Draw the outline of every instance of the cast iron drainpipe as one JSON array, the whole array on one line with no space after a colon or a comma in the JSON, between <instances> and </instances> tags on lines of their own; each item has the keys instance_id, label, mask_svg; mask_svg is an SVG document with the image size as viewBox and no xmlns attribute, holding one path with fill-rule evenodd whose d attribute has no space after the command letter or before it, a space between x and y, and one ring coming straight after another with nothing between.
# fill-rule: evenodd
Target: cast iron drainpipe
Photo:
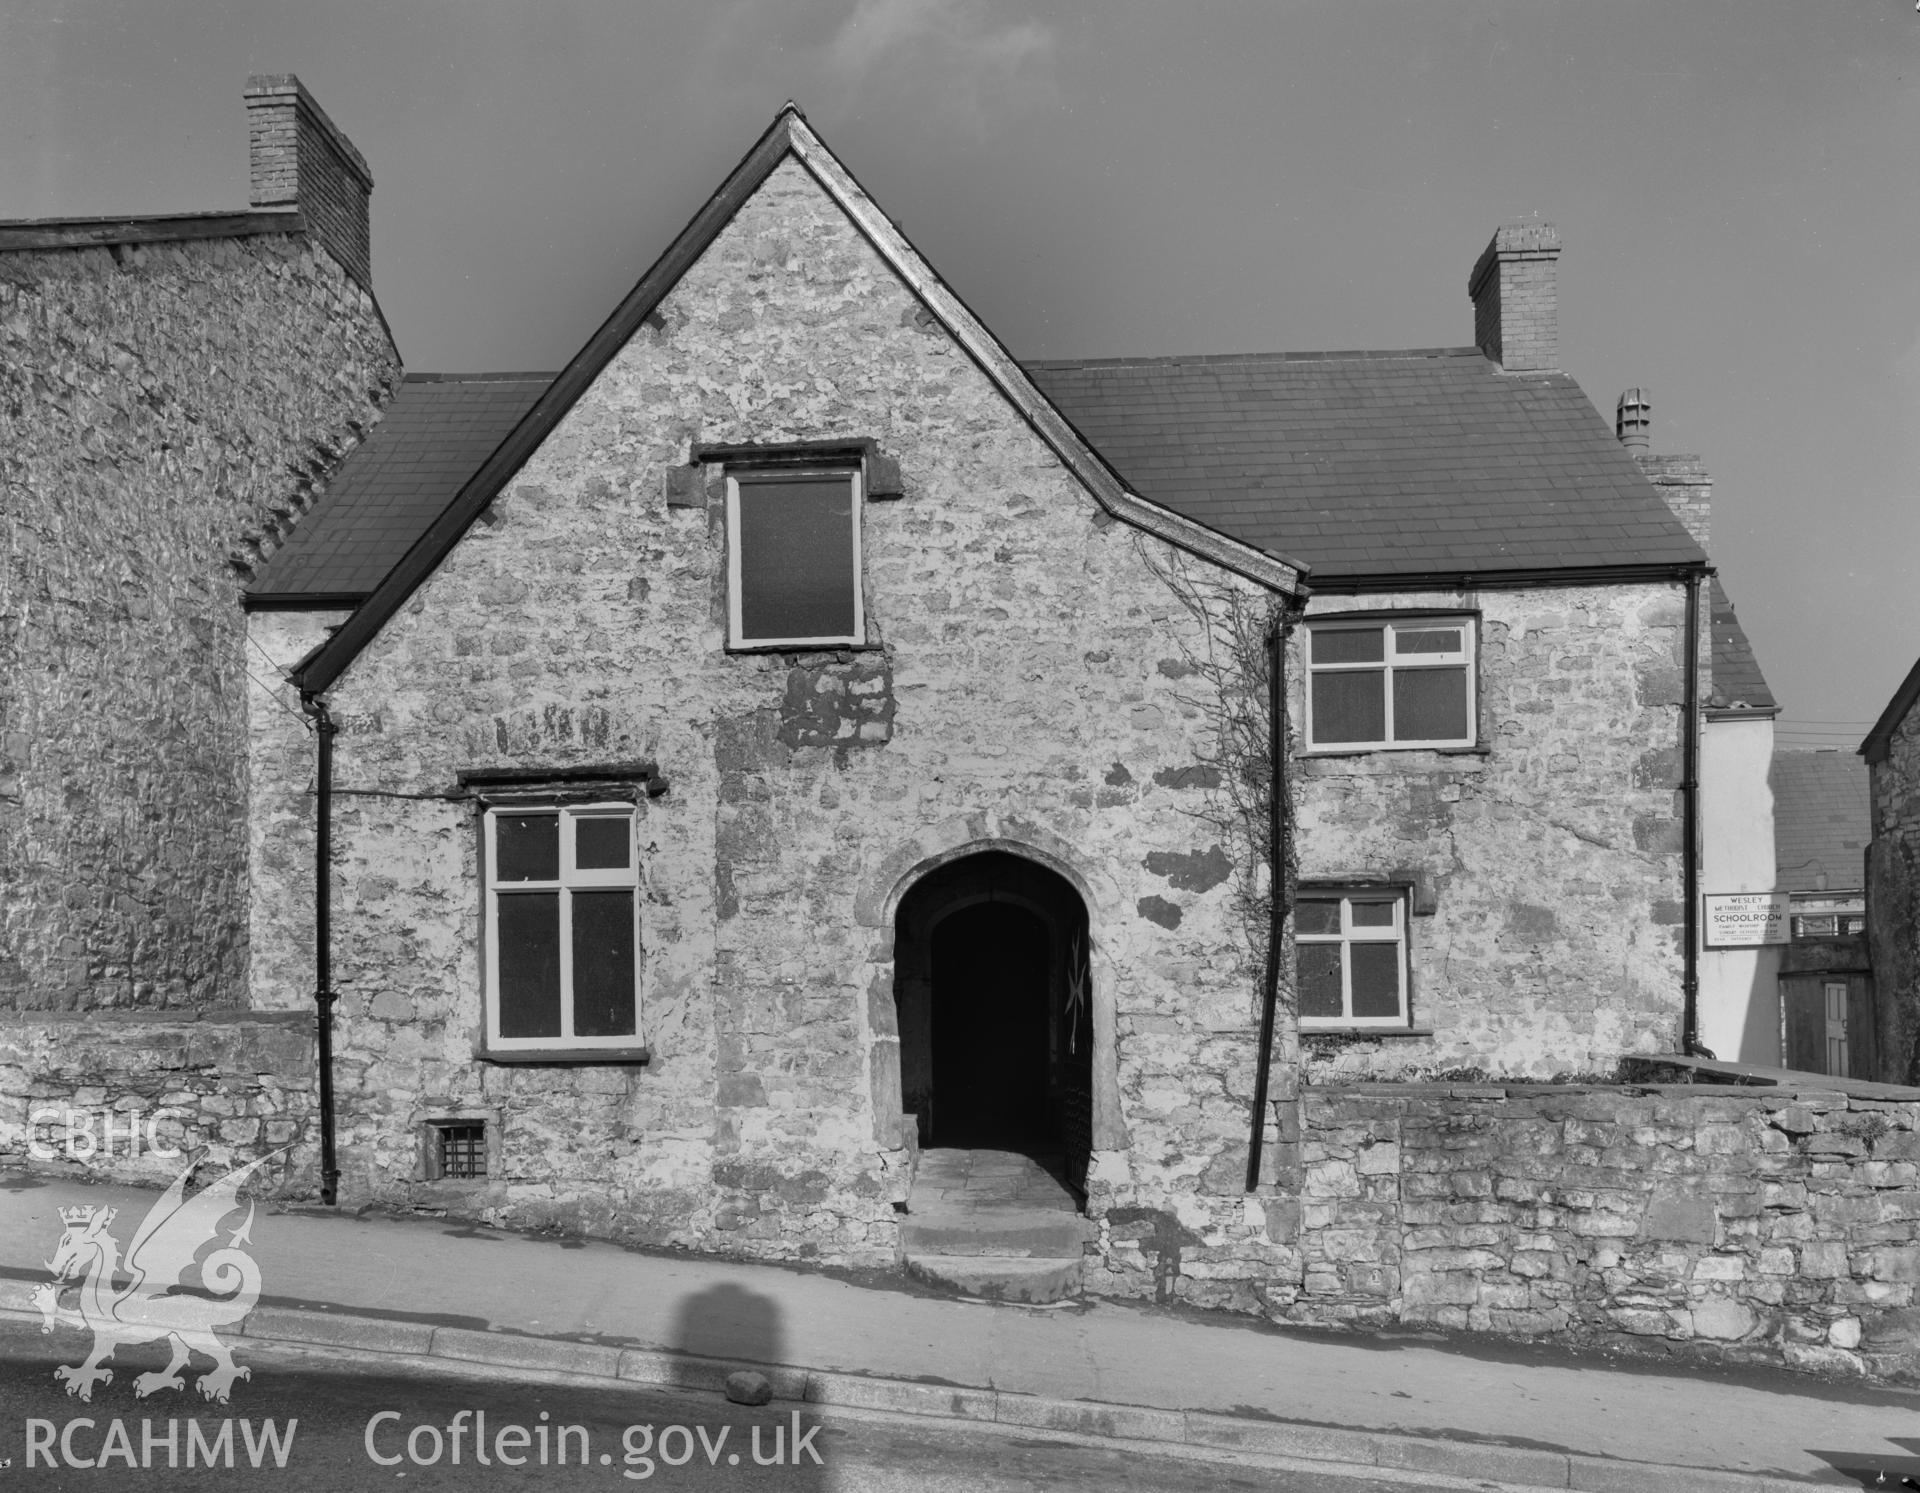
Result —
<instances>
[{"instance_id":1,"label":"cast iron drainpipe","mask_svg":"<svg viewBox=\"0 0 1920 1493\"><path fill-rule=\"evenodd\" d=\"M1713 1058L1714 1054L1700 1042L1698 1033L1699 937L1699 798L1700 700L1699 696L1702 570L1687 574L1682 792L1684 853L1684 967L1682 1049L1684 1055Z\"/></svg>"},{"instance_id":2,"label":"cast iron drainpipe","mask_svg":"<svg viewBox=\"0 0 1920 1493\"><path fill-rule=\"evenodd\" d=\"M1280 972L1280 952L1284 923L1289 910L1285 899L1283 817L1288 782L1286 764L1283 700L1285 640L1291 629L1293 613L1290 609L1274 621L1268 636L1270 684L1269 699L1269 746L1271 765L1269 820L1270 919L1262 1013L1245 1192L1254 1193L1259 1185Z\"/></svg>"},{"instance_id":3,"label":"cast iron drainpipe","mask_svg":"<svg viewBox=\"0 0 1920 1493\"><path fill-rule=\"evenodd\" d=\"M339 1175L336 1150L331 1011L336 998L331 986L330 952L331 934L330 877L331 847L332 749L336 728L324 702L316 694L301 693L302 710L314 719L318 741L315 873L315 994L321 1140L321 1202L328 1207L336 1204Z\"/></svg>"}]
</instances>

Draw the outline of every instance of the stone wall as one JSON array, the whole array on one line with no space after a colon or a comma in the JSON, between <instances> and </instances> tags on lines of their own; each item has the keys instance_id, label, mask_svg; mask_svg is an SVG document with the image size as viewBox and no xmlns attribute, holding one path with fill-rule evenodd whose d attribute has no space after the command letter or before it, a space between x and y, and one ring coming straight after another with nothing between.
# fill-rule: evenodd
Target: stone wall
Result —
<instances>
[{"instance_id":1,"label":"stone wall","mask_svg":"<svg viewBox=\"0 0 1920 1493\"><path fill-rule=\"evenodd\" d=\"M1920 710L1910 709L1889 735L1884 758L1869 765L1872 834L1866 862L1867 920L1875 994L1875 1046L1881 1070L1872 1076L1888 1082L1920 1082Z\"/></svg>"},{"instance_id":2,"label":"stone wall","mask_svg":"<svg viewBox=\"0 0 1920 1493\"><path fill-rule=\"evenodd\" d=\"M1220 826L1215 687L1186 662L1208 645L1166 577L1191 562L1107 517L798 164L789 160L768 179L441 566L336 683L336 962L343 1195L748 1255L892 1262L909 1163L901 1128L893 915L901 895L927 870L969 850L1011 850L1061 874L1087 905L1092 942L1094 1205L1232 1231L1250 1256L1277 1251L1241 1205L1257 1036L1258 959L1242 920L1256 870ZM671 788L640 805L645 1066L516 1067L479 1061L481 900L474 805L443 800L462 770L583 766L653 759ZM898 464L904 496L862 506L868 648L782 655L726 653L723 484L677 476L696 445L866 439ZM418 1165L423 1125L459 1113L489 1120L498 1163L486 1182L428 1183ZM310 768L296 751L262 753L261 800L292 805ZM280 868L256 905L290 903L291 849ZM1210 571L1206 579L1262 609L1273 599ZM281 1003L263 971L255 999Z\"/></svg>"},{"instance_id":3,"label":"stone wall","mask_svg":"<svg viewBox=\"0 0 1920 1493\"><path fill-rule=\"evenodd\" d=\"M256 1011L311 1010L315 983L314 879L317 743L312 725L284 673L324 641L328 632L349 614L343 610L277 611L250 612L246 618L248 650L257 663L248 680L247 786L249 810L247 823L249 986L249 1005Z\"/></svg>"},{"instance_id":4,"label":"stone wall","mask_svg":"<svg viewBox=\"0 0 1920 1493\"><path fill-rule=\"evenodd\" d=\"M193 1156L206 1168L228 1169L258 1157L279 1153L265 1170L266 1187L280 1196L311 1196L317 1187L319 1155L312 1019L223 1013L198 1017L142 1012L97 1012L80 1015L13 1015L0 1019L0 1161L33 1172L153 1185L169 1182Z\"/></svg>"},{"instance_id":5,"label":"stone wall","mask_svg":"<svg viewBox=\"0 0 1920 1493\"><path fill-rule=\"evenodd\" d=\"M1298 1110L1304 1169L1298 1204L1302 1276L1266 1283L1267 1309L1279 1321L1320 1324L1418 1324L1731 1359L1782 1361L1797 1367L1892 1375L1920 1372L1920 1103L1850 1097L1830 1091L1660 1086L1608 1090L1550 1086L1360 1085L1303 1089Z\"/></svg>"},{"instance_id":6,"label":"stone wall","mask_svg":"<svg viewBox=\"0 0 1920 1493\"><path fill-rule=\"evenodd\" d=\"M0 1010L222 1006L246 999L244 700L250 656L238 600L247 569L306 506L314 481L374 423L399 368L374 302L331 258L298 235L268 235L0 254L0 545L7 571L0 625Z\"/></svg>"},{"instance_id":7,"label":"stone wall","mask_svg":"<svg viewBox=\"0 0 1920 1493\"><path fill-rule=\"evenodd\" d=\"M1303 884L1384 882L1412 888L1408 942L1412 1022L1427 1035L1386 1037L1307 1036L1310 1081L1476 1073L1515 1077L1609 1076L1622 1055L1676 1050L1682 1003L1684 894L1680 795L1686 593L1679 583L1397 594L1394 608L1478 615L1478 747L1460 750L1296 754L1293 765L1299 879ZM1314 597L1308 619L1381 608L1381 597ZM1289 662L1292 716L1303 719L1307 643L1300 629Z\"/></svg>"}]
</instances>

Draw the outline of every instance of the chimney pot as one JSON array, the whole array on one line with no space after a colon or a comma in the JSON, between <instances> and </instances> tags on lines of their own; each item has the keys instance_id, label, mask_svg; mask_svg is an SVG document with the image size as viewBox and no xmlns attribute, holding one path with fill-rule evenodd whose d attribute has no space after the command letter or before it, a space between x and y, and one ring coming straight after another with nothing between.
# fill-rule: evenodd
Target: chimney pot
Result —
<instances>
[{"instance_id":1,"label":"chimney pot","mask_svg":"<svg viewBox=\"0 0 1920 1493\"><path fill-rule=\"evenodd\" d=\"M1475 308L1475 342L1487 356L1509 372L1558 371L1557 330L1557 263L1561 244L1555 225L1531 219L1502 225L1476 263L1469 279L1469 293Z\"/></svg>"},{"instance_id":2,"label":"chimney pot","mask_svg":"<svg viewBox=\"0 0 1920 1493\"><path fill-rule=\"evenodd\" d=\"M249 125L250 203L257 208L298 208L308 232L371 294L369 204L373 180L364 157L332 122L295 74L250 76L245 94Z\"/></svg>"},{"instance_id":3,"label":"chimney pot","mask_svg":"<svg viewBox=\"0 0 1920 1493\"><path fill-rule=\"evenodd\" d=\"M1630 450L1647 451L1650 442L1651 400L1649 391L1642 388L1633 388L1623 392L1618 402L1616 417L1616 435L1621 444Z\"/></svg>"}]
</instances>

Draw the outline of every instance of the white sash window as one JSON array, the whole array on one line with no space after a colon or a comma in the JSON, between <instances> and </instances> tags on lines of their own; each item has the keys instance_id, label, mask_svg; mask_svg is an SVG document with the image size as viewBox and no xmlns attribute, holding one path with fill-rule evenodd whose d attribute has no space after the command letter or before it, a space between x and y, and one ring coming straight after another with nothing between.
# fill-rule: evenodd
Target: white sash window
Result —
<instances>
[{"instance_id":1,"label":"white sash window","mask_svg":"<svg viewBox=\"0 0 1920 1493\"><path fill-rule=\"evenodd\" d=\"M1418 747L1469 747L1476 743L1476 695L1474 671L1474 619L1465 616L1423 617L1390 620L1316 621L1308 627L1307 741L1310 749L1347 751Z\"/></svg>"},{"instance_id":2,"label":"white sash window","mask_svg":"<svg viewBox=\"0 0 1920 1493\"><path fill-rule=\"evenodd\" d=\"M485 934L487 1048L497 1054L569 1050L613 1053L640 1045L638 883L633 807L626 803L579 805L497 805L485 814L486 929Z\"/></svg>"},{"instance_id":3,"label":"white sash window","mask_svg":"<svg viewBox=\"0 0 1920 1493\"><path fill-rule=\"evenodd\" d=\"M1390 888L1339 890L1302 887L1295 902L1298 1013L1302 1030L1408 1027L1407 897L1403 891Z\"/></svg>"}]
</instances>

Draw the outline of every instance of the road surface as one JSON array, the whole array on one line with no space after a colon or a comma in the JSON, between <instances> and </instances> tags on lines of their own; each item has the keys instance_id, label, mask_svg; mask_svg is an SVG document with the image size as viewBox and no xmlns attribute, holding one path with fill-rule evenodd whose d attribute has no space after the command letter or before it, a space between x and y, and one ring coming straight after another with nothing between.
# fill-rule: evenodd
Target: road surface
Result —
<instances>
[{"instance_id":1,"label":"road surface","mask_svg":"<svg viewBox=\"0 0 1920 1493\"><path fill-rule=\"evenodd\" d=\"M1126 1487L1182 1493L1242 1489L1290 1493L1408 1493L1408 1488L1471 1485L1347 1475L1331 1465L1189 1460L1066 1438L878 1414L797 1410L787 1402L751 1409L694 1391L514 1381L242 1343L235 1358L252 1369L223 1406L200 1399L193 1380L211 1364L196 1358L182 1388L135 1397L135 1377L166 1366L157 1345L121 1349L112 1361L115 1376L86 1402L68 1394L53 1370L80 1362L88 1340L68 1328L44 1337L32 1324L0 1321L0 1489L192 1489L407 1490L560 1487L609 1493L618 1488L948 1493L1019 1488L1069 1493Z\"/></svg>"}]
</instances>

